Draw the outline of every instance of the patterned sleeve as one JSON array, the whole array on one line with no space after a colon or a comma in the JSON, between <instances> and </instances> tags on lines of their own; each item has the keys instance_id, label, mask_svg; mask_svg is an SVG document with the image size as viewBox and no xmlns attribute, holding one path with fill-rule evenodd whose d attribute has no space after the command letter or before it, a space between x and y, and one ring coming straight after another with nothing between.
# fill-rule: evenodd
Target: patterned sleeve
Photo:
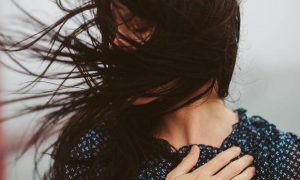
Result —
<instances>
[{"instance_id":1,"label":"patterned sleeve","mask_svg":"<svg viewBox=\"0 0 300 180\"><path fill-rule=\"evenodd\" d=\"M78 144L73 148L72 149L70 153L70 159L69 163L65 164L65 173L64 175L66 180L82 179L90 179L86 175L90 168L89 163L91 161L94 159L104 146L104 145L107 140L107 136L101 125L100 126L94 129L89 129L85 135L81 137Z\"/></svg>"},{"instance_id":2,"label":"patterned sleeve","mask_svg":"<svg viewBox=\"0 0 300 180\"><path fill-rule=\"evenodd\" d=\"M280 167L277 172L280 179L299 180L300 180L300 138L298 137L294 134L289 132L290 133L283 133L279 136L279 140L276 144L274 148L275 149L276 149L272 155L277 157L278 161Z\"/></svg>"}]
</instances>

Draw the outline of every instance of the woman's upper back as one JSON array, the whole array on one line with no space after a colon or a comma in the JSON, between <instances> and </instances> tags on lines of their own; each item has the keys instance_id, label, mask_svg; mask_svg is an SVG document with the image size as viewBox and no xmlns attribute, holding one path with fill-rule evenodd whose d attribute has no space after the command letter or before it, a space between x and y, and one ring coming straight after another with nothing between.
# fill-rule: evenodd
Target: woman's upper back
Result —
<instances>
[{"instance_id":1,"label":"woman's upper back","mask_svg":"<svg viewBox=\"0 0 300 180\"><path fill-rule=\"evenodd\" d=\"M300 138L294 134L289 132L284 132L276 128L276 125L270 123L262 117L257 115L249 117L246 115L247 110L243 108L234 110L239 113L240 121L233 125L233 130L229 136L225 139L220 148L210 146L203 144L198 144L201 150L201 154L197 163L193 170L201 166L217 155L217 154L234 145L241 147L242 152L240 156L247 154L254 156L254 165L257 172L256 179L300 179ZM99 124L99 126L89 130L80 140L78 144L71 150L70 157L71 163L65 165L65 179L89 179L86 174L90 167L83 162L91 160L101 151L105 144L109 139L104 124ZM166 176L177 164L169 161L164 157L159 155L150 162L146 162L147 166L141 170L137 178L137 179L142 180L154 179L155 180L163 180ZM160 139L156 139L158 142L163 144L170 149L170 153L178 157L179 160L185 157L189 151L192 145L187 145L180 148L176 151L173 150L171 146L166 140Z\"/></svg>"}]
</instances>

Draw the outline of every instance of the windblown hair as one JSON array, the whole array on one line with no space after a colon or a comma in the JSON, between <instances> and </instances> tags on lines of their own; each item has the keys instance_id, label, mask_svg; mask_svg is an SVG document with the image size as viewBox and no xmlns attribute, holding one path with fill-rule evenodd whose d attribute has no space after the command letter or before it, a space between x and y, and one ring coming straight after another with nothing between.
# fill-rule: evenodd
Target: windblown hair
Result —
<instances>
[{"instance_id":1,"label":"windblown hair","mask_svg":"<svg viewBox=\"0 0 300 180\"><path fill-rule=\"evenodd\" d=\"M45 79L51 80L56 79L62 82L55 90L48 91L23 98L3 102L2 105L45 97L49 97L48 103L26 108L23 113L30 113L46 110L51 110L39 123L38 128L26 147L25 151L33 144L41 144L52 130L59 130L59 135L56 141L47 150L52 149L53 164L49 170L44 176L45 179L65 179L65 164L76 163L84 164L91 168L85 173L89 179L135 179L143 162L159 153L167 152L161 146L153 141L153 131L160 127L160 122L162 115L179 109L209 94L217 84L218 96L223 99L227 97L237 56L240 28L240 21L239 2L233 0L118 0L83 0L75 6L60 0L56 0L57 5L64 11L65 15L52 25L47 25L23 10L31 19L32 25L42 30L36 34L30 35L23 41L13 41L14 34L1 33L0 40L1 50L7 54L25 70L21 72L35 77L34 85ZM71 161L69 156L72 148L77 144L79 139L91 128L96 126L101 122L105 122L109 139L104 149L96 154L96 160ZM118 3L125 5L130 11L130 19L123 18L125 24L134 32L130 23L131 18L140 17L146 24L156 27L148 40L140 43L118 32L118 24L113 20L111 5L117 7ZM16 58L11 54L25 52L24 56L30 54L30 58L49 63L42 73L37 74L22 66L21 59ZM127 51L115 44L114 39L117 35L136 49ZM154 96L159 98L147 104L137 105L132 104L138 97ZM60 65L68 65L69 70L65 72L55 73L48 72L49 68L55 64ZM192 94L207 83L211 83L209 87L198 96L187 99ZM149 90L162 86L172 81L177 81L174 86L153 92ZM78 26L71 31L64 26L69 22L76 20ZM71 80L74 85L64 85ZM96 177L95 173L96 169L101 169Z\"/></svg>"}]
</instances>

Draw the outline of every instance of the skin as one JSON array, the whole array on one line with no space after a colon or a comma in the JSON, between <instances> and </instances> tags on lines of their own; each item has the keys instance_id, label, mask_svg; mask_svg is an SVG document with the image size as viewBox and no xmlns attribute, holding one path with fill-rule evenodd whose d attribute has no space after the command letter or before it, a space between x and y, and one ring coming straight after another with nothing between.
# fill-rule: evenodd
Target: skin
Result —
<instances>
[{"instance_id":1,"label":"skin","mask_svg":"<svg viewBox=\"0 0 300 180\"><path fill-rule=\"evenodd\" d=\"M112 15L114 19L114 20L118 26L117 28L118 32L113 42L116 45L123 48L125 51L134 50L136 49L127 42L120 38L120 37L119 33L128 37L137 42L142 44L150 38L155 28L154 26L137 16L136 16L126 23L122 23L131 17L131 14L128 8L119 2L117 1L113 1L115 2L111 4Z\"/></svg>"},{"instance_id":2,"label":"skin","mask_svg":"<svg viewBox=\"0 0 300 180\"><path fill-rule=\"evenodd\" d=\"M224 101L218 97L217 90L217 84L209 95L203 98L199 99L193 103L174 112L169 113L164 115L161 119L161 128L154 132L154 136L167 140L171 144L178 149L183 146L189 144L204 144L216 147L220 147L225 138L232 132L232 125L238 122L239 118L238 114L226 107ZM187 99L191 98L203 92L210 84L208 83L201 87L189 97Z\"/></svg>"},{"instance_id":3,"label":"skin","mask_svg":"<svg viewBox=\"0 0 300 180\"><path fill-rule=\"evenodd\" d=\"M180 164L167 175L166 180L221 180L219 179L226 180L248 180L254 177L255 173L255 167L247 167L253 162L253 157L246 155L230 163L229 162L240 154L241 150L239 147L232 147L226 150L219 154L209 162L198 168L190 173L188 173L193 167L196 163L198 159L200 152L199 148L195 144L192 149L188 155L184 158Z\"/></svg>"},{"instance_id":4,"label":"skin","mask_svg":"<svg viewBox=\"0 0 300 180\"><path fill-rule=\"evenodd\" d=\"M154 132L153 136L166 140L177 149L185 145L192 144L204 144L216 147L220 147L225 138L232 132L232 124L239 122L238 115L225 106L224 100L219 98L217 94L218 87L216 82L215 87L210 95L174 112L164 115L161 120L163 126ZM200 152L196 145L194 153L189 153L177 167L168 174L166 180L185 180L220 179L247 180L252 178L256 172L254 167L244 169L252 163L253 157L246 155L239 159L229 163L232 159L238 156L240 149L231 148L221 153L204 165L198 168L191 173L187 173L195 165L199 157ZM127 7L116 1L116 4L111 6L114 21L118 24L118 32L126 36L131 38L137 42L142 43L148 40L155 29L142 19L138 17L134 17L127 25L121 24L122 18L131 15ZM120 38L117 33L113 42L117 46L122 47L126 51L135 50L130 44ZM152 102L159 97L140 97L132 104L140 105ZM202 92L212 83L208 82L191 95L188 99ZM174 85L176 79L160 87L149 90L154 91ZM219 173L215 174L218 170L225 166ZM131 30L136 28L136 32ZM143 32L138 30L143 28Z\"/></svg>"}]
</instances>

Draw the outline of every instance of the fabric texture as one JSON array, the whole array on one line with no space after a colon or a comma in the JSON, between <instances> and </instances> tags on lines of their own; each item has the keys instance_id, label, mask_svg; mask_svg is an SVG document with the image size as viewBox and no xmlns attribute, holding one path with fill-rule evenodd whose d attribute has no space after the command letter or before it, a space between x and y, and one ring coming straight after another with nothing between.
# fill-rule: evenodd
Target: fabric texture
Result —
<instances>
[{"instance_id":1,"label":"fabric texture","mask_svg":"<svg viewBox=\"0 0 300 180\"><path fill-rule=\"evenodd\" d=\"M239 121L232 126L233 128L229 136L225 139L220 147L215 147L203 144L197 144L201 150L201 153L198 161L191 171L192 171L206 163L219 153L233 146L239 146L242 151L238 158L246 154L252 155L254 158L253 164L256 169L256 175L254 179L263 180L279 180L283 179L288 180L300 180L300 138L296 135L290 132L284 132L280 130L273 124L264 119L263 117L256 115L249 117L247 115L247 110L243 108L233 110L239 114ZM85 136L81 138L79 143L71 152L71 157L79 160L91 159L100 151L107 138L104 133L100 133L91 129ZM161 156L148 163L147 167L141 170L140 174L138 175L137 180L164 180L166 176L177 164L167 161L167 159ZM65 170L66 179L89 179L85 175L85 173L90 167L80 164L65 165L66 172ZM193 144L183 146L176 151L172 150L171 146L166 140L156 138L158 142L162 143L170 149L170 153L172 153L180 159L183 159L189 152Z\"/></svg>"}]
</instances>

